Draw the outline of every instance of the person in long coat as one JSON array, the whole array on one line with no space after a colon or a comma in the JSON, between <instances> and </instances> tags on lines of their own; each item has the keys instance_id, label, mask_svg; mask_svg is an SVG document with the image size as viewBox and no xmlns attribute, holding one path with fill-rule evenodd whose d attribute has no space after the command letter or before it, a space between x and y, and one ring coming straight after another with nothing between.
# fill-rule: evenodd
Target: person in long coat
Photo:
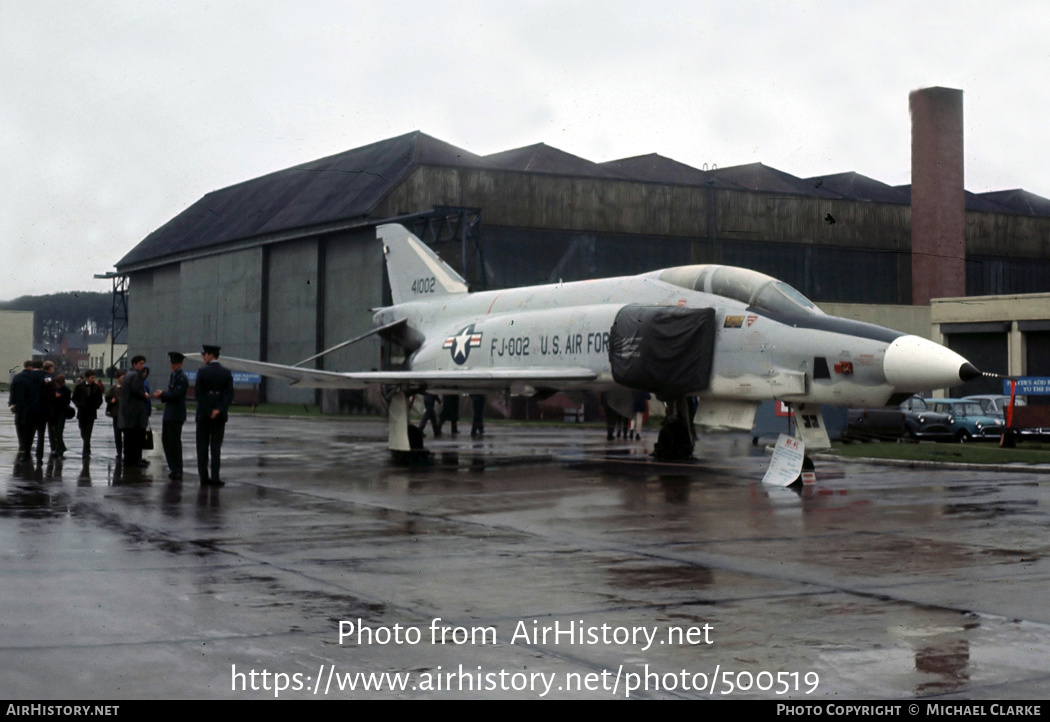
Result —
<instances>
[{"instance_id":1,"label":"person in long coat","mask_svg":"<svg viewBox=\"0 0 1050 722\"><path fill-rule=\"evenodd\" d=\"M142 459L142 455L150 409L150 401L145 385L144 370L146 358L140 355L132 358L132 370L127 373L121 386L118 411L119 423L123 436L124 466L147 466L149 462Z\"/></svg>"},{"instance_id":2,"label":"person in long coat","mask_svg":"<svg viewBox=\"0 0 1050 722\"><path fill-rule=\"evenodd\" d=\"M121 461L123 457L123 438L120 426L119 404L121 389L126 373L123 369L117 369L113 382L107 391L105 396L106 406L105 414L112 419L113 430L114 434L116 453L116 458Z\"/></svg>"},{"instance_id":3,"label":"person in long coat","mask_svg":"<svg viewBox=\"0 0 1050 722\"><path fill-rule=\"evenodd\" d=\"M33 360L29 369L15 378L12 384L11 395L11 405L15 407L19 422L19 428L22 435L20 446L24 454L23 459L29 462L31 458L34 436L37 443L36 452L37 462L42 460L44 440L47 418L47 409L44 386L47 376L42 369L42 361Z\"/></svg>"},{"instance_id":4,"label":"person in long coat","mask_svg":"<svg viewBox=\"0 0 1050 722\"><path fill-rule=\"evenodd\" d=\"M81 380L77 383L72 393L72 401L77 410L77 416L82 442L82 456L88 458L91 454L91 439L93 426L97 418L98 409L102 406L105 391L103 385L97 378L94 370L88 369Z\"/></svg>"},{"instance_id":5,"label":"person in long coat","mask_svg":"<svg viewBox=\"0 0 1050 722\"><path fill-rule=\"evenodd\" d=\"M26 360L22 371L12 376L9 388L9 407L14 415L16 431L19 445L18 459L22 458L25 452L25 433L23 429L23 423L26 414L25 389L28 382L28 378L32 372L32 360Z\"/></svg>"},{"instance_id":6,"label":"person in long coat","mask_svg":"<svg viewBox=\"0 0 1050 722\"><path fill-rule=\"evenodd\" d=\"M233 401L234 385L232 373L218 362L220 347L212 345L204 345L202 356L205 365L197 371L195 383L195 398L197 402L196 423L196 446L199 477L202 486L223 486L224 482L220 479L221 451L229 407Z\"/></svg>"},{"instance_id":7,"label":"person in long coat","mask_svg":"<svg viewBox=\"0 0 1050 722\"><path fill-rule=\"evenodd\" d=\"M48 426L51 450L58 458L62 458L67 449L64 439L64 429L71 400L71 390L68 386L64 375L60 374L54 377L54 394L50 401Z\"/></svg>"}]
</instances>

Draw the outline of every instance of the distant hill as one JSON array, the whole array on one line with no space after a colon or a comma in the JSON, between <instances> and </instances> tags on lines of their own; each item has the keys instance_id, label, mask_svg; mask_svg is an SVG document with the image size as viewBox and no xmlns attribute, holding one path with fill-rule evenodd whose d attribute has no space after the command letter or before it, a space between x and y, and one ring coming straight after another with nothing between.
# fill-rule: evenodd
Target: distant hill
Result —
<instances>
[{"instance_id":1,"label":"distant hill","mask_svg":"<svg viewBox=\"0 0 1050 722\"><path fill-rule=\"evenodd\" d=\"M108 292L79 292L75 291L36 296L24 296L8 301L0 302L0 310L34 311L34 344L40 344L46 349L58 348L63 335L87 332L92 336L105 334L110 330L112 309L112 294Z\"/></svg>"}]
</instances>

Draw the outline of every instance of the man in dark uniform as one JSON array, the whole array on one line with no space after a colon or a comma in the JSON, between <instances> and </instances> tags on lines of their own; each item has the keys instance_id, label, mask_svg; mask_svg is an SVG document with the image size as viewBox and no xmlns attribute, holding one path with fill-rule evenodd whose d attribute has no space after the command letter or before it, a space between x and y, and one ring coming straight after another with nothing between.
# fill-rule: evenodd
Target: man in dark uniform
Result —
<instances>
[{"instance_id":1,"label":"man in dark uniform","mask_svg":"<svg viewBox=\"0 0 1050 722\"><path fill-rule=\"evenodd\" d=\"M220 346L204 345L202 356L205 365L197 372L195 386L195 397L198 405L196 415L196 447L199 477L202 486L224 486L219 476L221 460L221 449L229 407L232 402L234 390L232 373L218 362ZM211 457L209 466L209 451Z\"/></svg>"},{"instance_id":2,"label":"man in dark uniform","mask_svg":"<svg viewBox=\"0 0 1050 722\"><path fill-rule=\"evenodd\" d=\"M96 373L89 368L84 374L83 379L77 383L72 393L72 401L77 410L77 418L83 444L82 451L82 456L88 458L91 454L91 435L98 411L102 404L104 395L104 388L101 382L96 379Z\"/></svg>"},{"instance_id":3,"label":"man in dark uniform","mask_svg":"<svg viewBox=\"0 0 1050 722\"><path fill-rule=\"evenodd\" d=\"M178 352L168 352L171 372L167 391L157 390L153 395L165 404L162 432L162 443L166 460L170 470L169 478L175 480L183 479L183 461L181 435L186 416L186 398L189 384L188 378L182 368L185 356Z\"/></svg>"},{"instance_id":4,"label":"man in dark uniform","mask_svg":"<svg viewBox=\"0 0 1050 722\"><path fill-rule=\"evenodd\" d=\"M419 425L420 434L424 435L428 421L432 425L435 437L441 436L441 432L435 408L435 404L440 402L439 396L424 392L423 398L425 410L424 414Z\"/></svg>"},{"instance_id":5,"label":"man in dark uniform","mask_svg":"<svg viewBox=\"0 0 1050 722\"><path fill-rule=\"evenodd\" d=\"M38 463L42 461L44 437L49 407L46 402L44 386L48 375L42 370L42 361L34 360L17 387L12 389L12 403L20 417L20 426L23 437L20 445L24 448L24 461L30 461L34 436L37 440L36 456Z\"/></svg>"},{"instance_id":6,"label":"man in dark uniform","mask_svg":"<svg viewBox=\"0 0 1050 722\"><path fill-rule=\"evenodd\" d=\"M150 463L142 458L150 407L150 399L145 387L144 369L146 364L146 357L139 355L131 359L132 370L127 372L120 389L118 412L124 447L124 465L145 467Z\"/></svg>"},{"instance_id":7,"label":"man in dark uniform","mask_svg":"<svg viewBox=\"0 0 1050 722\"><path fill-rule=\"evenodd\" d=\"M441 435L443 423L447 421L451 423L451 435L458 435L459 405L459 394L447 394L442 397L442 409L439 416L436 432L437 437Z\"/></svg>"},{"instance_id":8,"label":"man in dark uniform","mask_svg":"<svg viewBox=\"0 0 1050 722\"><path fill-rule=\"evenodd\" d=\"M484 432L484 409L486 402L486 395L482 394L471 394L470 397L473 407L473 416L471 434L471 438L483 436Z\"/></svg>"},{"instance_id":9,"label":"man in dark uniform","mask_svg":"<svg viewBox=\"0 0 1050 722\"><path fill-rule=\"evenodd\" d=\"M13 412L15 419L16 433L19 445L18 457L21 458L24 453L25 432L23 426L25 415L25 388L32 369L32 360L24 362L23 370L12 377L9 388L9 408Z\"/></svg>"}]
</instances>

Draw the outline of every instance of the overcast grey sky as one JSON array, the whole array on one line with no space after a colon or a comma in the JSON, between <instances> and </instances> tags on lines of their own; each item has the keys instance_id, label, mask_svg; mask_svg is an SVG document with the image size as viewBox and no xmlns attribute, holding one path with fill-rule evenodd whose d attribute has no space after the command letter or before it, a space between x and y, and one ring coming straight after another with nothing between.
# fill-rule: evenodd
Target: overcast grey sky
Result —
<instances>
[{"instance_id":1,"label":"overcast grey sky","mask_svg":"<svg viewBox=\"0 0 1050 722\"><path fill-rule=\"evenodd\" d=\"M109 290L91 275L106 271L144 237L210 190L416 129L481 155L541 142L597 162L655 152L694 166L761 163L804 177L852 170L894 185L910 182L909 91L937 85L964 90L966 189L977 192L1021 187L1050 198L1050 137L1050 2L857 2L594 1L240 0L186 1L0 0L0 241L7 263L0 298L68 290Z\"/></svg>"}]
</instances>

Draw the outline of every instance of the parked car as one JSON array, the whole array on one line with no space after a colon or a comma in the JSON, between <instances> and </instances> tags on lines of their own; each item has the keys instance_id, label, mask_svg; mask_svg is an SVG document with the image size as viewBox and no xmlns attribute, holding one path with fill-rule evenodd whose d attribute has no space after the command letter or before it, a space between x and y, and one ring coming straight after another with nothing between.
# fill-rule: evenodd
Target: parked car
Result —
<instances>
[{"instance_id":1,"label":"parked car","mask_svg":"<svg viewBox=\"0 0 1050 722\"><path fill-rule=\"evenodd\" d=\"M1010 395L976 395L963 397L967 400L976 400L980 402L986 413L1000 419L1005 423L1005 414L1010 402ZM1022 436L1032 438L1050 436L1050 428L1022 426L1017 430ZM1015 408L1028 406L1026 399L1022 396L1016 396L1014 402ZM1016 428L1019 422L1015 419L1014 423Z\"/></svg>"},{"instance_id":2,"label":"parked car","mask_svg":"<svg viewBox=\"0 0 1050 722\"><path fill-rule=\"evenodd\" d=\"M1000 419L1005 419L1005 412L1010 402L1010 395L1000 395L990 394L988 395L973 395L965 397L963 400L975 400L981 403L982 407L986 414L996 417ZM1015 408L1021 406L1027 406L1025 398L1019 396L1015 398Z\"/></svg>"},{"instance_id":3,"label":"parked car","mask_svg":"<svg viewBox=\"0 0 1050 722\"><path fill-rule=\"evenodd\" d=\"M858 409L849 409L845 437L857 439L899 439L903 437L920 440L951 440L956 437L949 414L935 411L929 407L929 401L915 395L906 400L897 407Z\"/></svg>"},{"instance_id":4,"label":"parked car","mask_svg":"<svg viewBox=\"0 0 1050 722\"><path fill-rule=\"evenodd\" d=\"M974 439L997 438L1001 436L1005 427L1003 420L985 412L979 400L973 400L945 398L946 399L933 399L929 402L935 412L950 414L952 423L951 427L954 437L957 441L964 442Z\"/></svg>"},{"instance_id":5,"label":"parked car","mask_svg":"<svg viewBox=\"0 0 1050 722\"><path fill-rule=\"evenodd\" d=\"M954 436L950 414L934 410L930 405L930 400L915 395L904 401L900 406L905 415L906 434L912 439L921 439L951 440Z\"/></svg>"}]
</instances>

